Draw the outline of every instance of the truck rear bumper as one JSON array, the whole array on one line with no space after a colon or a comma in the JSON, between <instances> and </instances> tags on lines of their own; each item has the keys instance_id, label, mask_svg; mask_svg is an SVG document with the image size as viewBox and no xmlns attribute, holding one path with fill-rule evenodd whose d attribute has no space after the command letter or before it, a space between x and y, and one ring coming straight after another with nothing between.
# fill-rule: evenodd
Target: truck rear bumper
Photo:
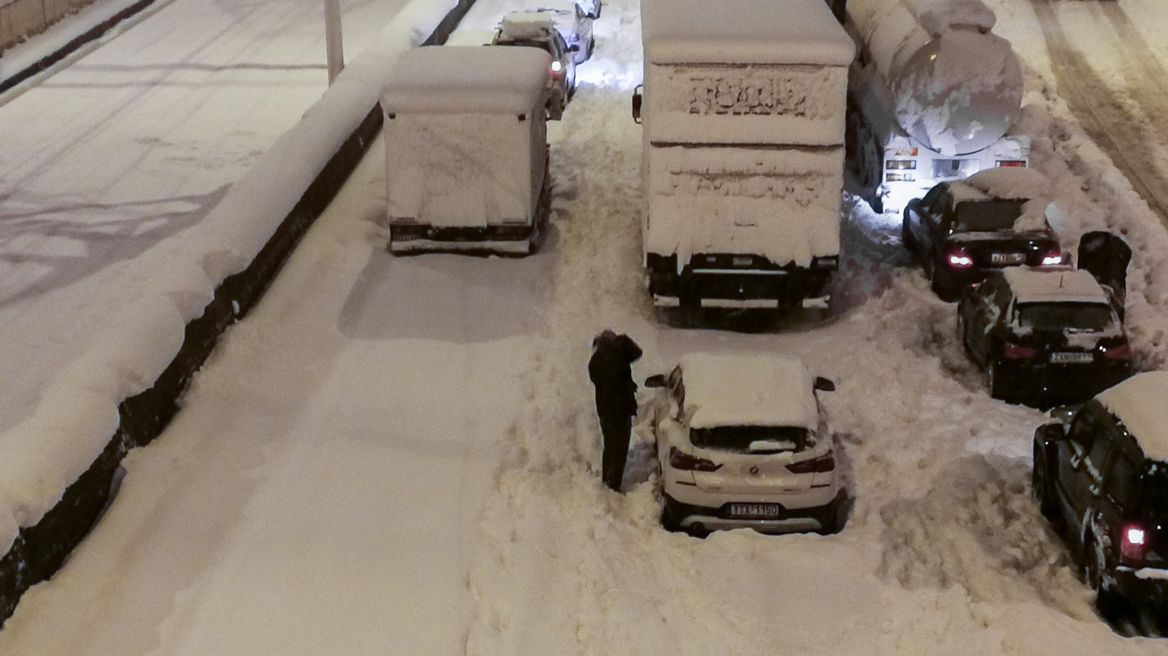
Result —
<instances>
[{"instance_id":1,"label":"truck rear bumper","mask_svg":"<svg viewBox=\"0 0 1168 656\"><path fill-rule=\"evenodd\" d=\"M826 290L833 269L813 269L794 267L704 269L687 266L678 274L673 258L648 257L649 289L656 305L663 307L691 306L696 307L732 309L771 309L783 307L825 307L829 298Z\"/></svg>"},{"instance_id":2,"label":"truck rear bumper","mask_svg":"<svg viewBox=\"0 0 1168 656\"><path fill-rule=\"evenodd\" d=\"M417 224L391 224L389 250L396 254L404 254L426 252L446 252L525 255L532 252L536 231L532 225L510 225L463 227L435 227Z\"/></svg>"}]
</instances>

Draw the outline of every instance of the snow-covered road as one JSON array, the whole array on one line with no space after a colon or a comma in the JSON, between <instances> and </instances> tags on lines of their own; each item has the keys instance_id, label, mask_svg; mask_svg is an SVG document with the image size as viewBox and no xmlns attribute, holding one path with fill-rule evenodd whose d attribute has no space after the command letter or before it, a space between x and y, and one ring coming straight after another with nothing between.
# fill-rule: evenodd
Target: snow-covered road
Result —
<instances>
[{"instance_id":1,"label":"snow-covered road","mask_svg":"<svg viewBox=\"0 0 1168 656\"><path fill-rule=\"evenodd\" d=\"M610 0L597 27L597 59L580 67L584 84L560 124L552 124L553 232L542 254L521 261L428 255L397 259L384 253L384 164L377 144L252 316L232 329L195 384L178 419L158 441L128 457L125 484L107 516L58 576L29 592L0 635L0 653L19 655L109 654L631 654L1163 654L1163 641L1121 638L1093 614L1090 598L1028 495L1030 436L1043 414L991 400L956 338L953 306L938 301L899 247L896 221L850 203L837 314L822 325L798 325L774 335L682 330L657 323L642 286L639 243L640 129L628 118L629 94L639 79L639 14L636 0ZM585 367L592 335L607 326L629 333L646 349L636 377L664 371L684 352L796 353L839 387L825 399L855 504L840 535L768 537L738 530L698 540L662 531L645 448L637 445L627 496L609 492L598 483L599 439ZM1032 164L1054 178L1071 243L1086 229L1109 228L1125 235L1135 249L1128 317L1145 368L1163 364L1168 332L1168 232L1083 130L1060 94L1029 0L994 0L1001 27L1028 64L1024 129L1033 136ZM478 6L467 25L489 28L498 3ZM1132 0L1142 22L1168 20L1168 11ZM1168 54L1146 37L1160 62Z\"/></svg>"},{"instance_id":2,"label":"snow-covered road","mask_svg":"<svg viewBox=\"0 0 1168 656\"><path fill-rule=\"evenodd\" d=\"M99 340L102 327L114 323L158 274L143 270L139 257L163 242L179 244L182 232L199 222L269 146L295 124L328 87L321 4L312 0L233 2L178 0L0 109L0 319L0 378L22 381L0 388L0 433L18 423L31 412L48 382ZM405 0L354 0L343 3L346 46L358 54L403 5Z\"/></svg>"}]
</instances>

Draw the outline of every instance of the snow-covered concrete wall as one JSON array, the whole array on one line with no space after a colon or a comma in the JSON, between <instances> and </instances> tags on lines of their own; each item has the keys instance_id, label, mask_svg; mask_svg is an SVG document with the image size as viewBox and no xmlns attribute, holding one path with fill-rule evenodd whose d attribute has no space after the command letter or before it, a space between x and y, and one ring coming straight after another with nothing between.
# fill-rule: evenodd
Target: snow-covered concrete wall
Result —
<instances>
[{"instance_id":1,"label":"snow-covered concrete wall","mask_svg":"<svg viewBox=\"0 0 1168 656\"><path fill-rule=\"evenodd\" d=\"M376 102L386 73L401 54L425 41L442 41L474 0L414 0L381 32L373 47L352 61L322 98L307 111L299 124L282 137L195 228L199 252L192 259L188 242L181 253L169 252L164 244L138 264L157 275L158 283L118 326L94 327L103 337L100 344L45 388L35 411L21 423L0 434L0 547L7 553L0 561L0 618L9 617L22 591L51 575L94 522L106 502L119 461L128 449L154 439L177 410L179 397L223 330L254 304L316 216L325 208L380 128L381 112Z\"/></svg>"}]
</instances>

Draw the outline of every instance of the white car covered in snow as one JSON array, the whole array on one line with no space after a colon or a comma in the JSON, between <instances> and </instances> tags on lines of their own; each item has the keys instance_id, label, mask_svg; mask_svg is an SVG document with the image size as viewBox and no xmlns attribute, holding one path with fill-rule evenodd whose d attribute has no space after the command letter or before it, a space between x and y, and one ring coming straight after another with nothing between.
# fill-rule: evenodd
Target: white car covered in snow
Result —
<instances>
[{"instance_id":1,"label":"white car covered in snow","mask_svg":"<svg viewBox=\"0 0 1168 656\"><path fill-rule=\"evenodd\" d=\"M577 3L571 0L532 0L525 3L522 11L540 14L548 17L564 40L573 56L575 63L582 63L591 57L595 46L593 32L593 21L595 16L589 14ZM599 11L599 2L596 9Z\"/></svg>"},{"instance_id":2,"label":"white car covered in snow","mask_svg":"<svg viewBox=\"0 0 1168 656\"><path fill-rule=\"evenodd\" d=\"M813 377L799 359L779 356L692 354L685 356L669 376L651 376L644 385L657 391L652 406L664 504L661 521L666 528L701 535L718 529L751 528L764 533L815 531L832 534L842 528L844 495L836 468L835 443L816 391L833 391L834 383L823 377Z\"/></svg>"}]
</instances>

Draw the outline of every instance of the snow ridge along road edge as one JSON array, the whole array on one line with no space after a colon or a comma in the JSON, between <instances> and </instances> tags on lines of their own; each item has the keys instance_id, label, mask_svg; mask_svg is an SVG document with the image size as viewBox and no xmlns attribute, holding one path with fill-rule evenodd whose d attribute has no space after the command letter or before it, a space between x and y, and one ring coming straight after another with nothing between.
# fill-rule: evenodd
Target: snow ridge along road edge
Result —
<instances>
[{"instance_id":1,"label":"snow ridge along road edge","mask_svg":"<svg viewBox=\"0 0 1168 656\"><path fill-rule=\"evenodd\" d=\"M222 333L254 307L314 221L330 203L377 136L382 124L382 111L376 99L380 91L379 82L400 53L417 45L436 45L443 43L475 1L415 0L382 32L379 44L354 60L334 85L225 197L216 209L255 222L254 209L271 205L267 197L288 191L287 182L272 174L288 172L287 158L299 156L297 171L317 170L299 186L300 196L244 270L222 277L201 316L187 323L179 352L148 389L118 404L119 423L112 437L91 464L32 523L15 530L0 526L0 540L6 537L10 546L0 561L0 623L12 615L24 590L52 576L95 524L116 490L118 466L127 451L155 440L178 411L179 402L192 377L212 351ZM361 104L372 108L340 122L345 134L322 159L302 142L327 142L331 137L322 126L334 109L342 116ZM417 37L429 30L430 34L419 44ZM13 508L7 509L11 516L22 516Z\"/></svg>"}]
</instances>

